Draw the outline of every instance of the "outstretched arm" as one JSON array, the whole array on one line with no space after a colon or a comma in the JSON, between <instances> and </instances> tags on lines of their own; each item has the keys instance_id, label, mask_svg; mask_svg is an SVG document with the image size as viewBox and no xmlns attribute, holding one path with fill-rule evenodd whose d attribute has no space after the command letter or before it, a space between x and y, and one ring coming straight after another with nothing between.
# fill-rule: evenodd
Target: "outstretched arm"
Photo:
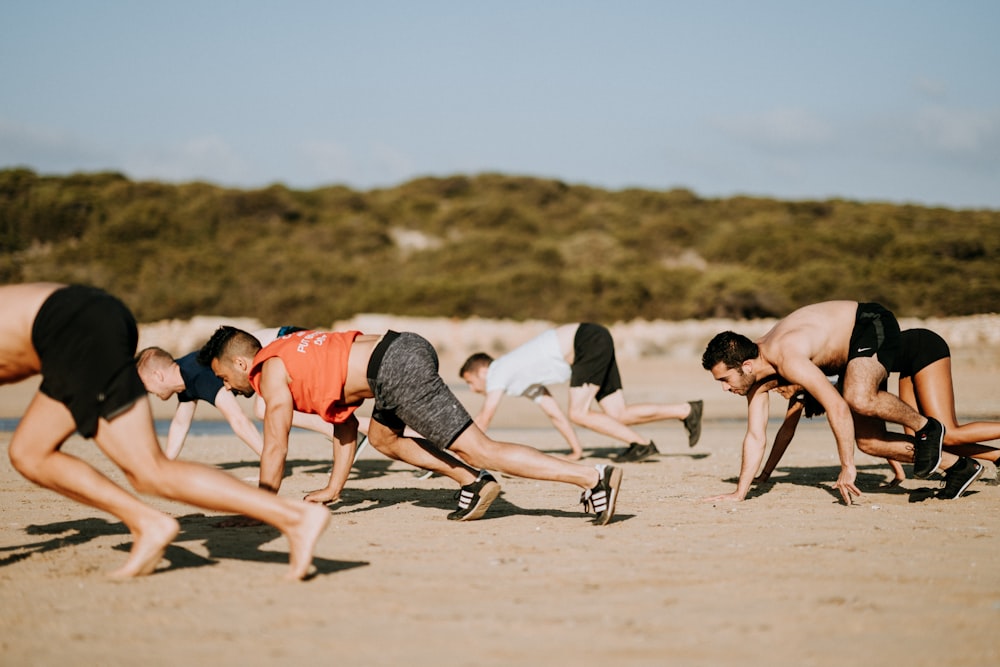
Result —
<instances>
[{"instance_id":1,"label":"outstretched arm","mask_svg":"<svg viewBox=\"0 0 1000 667\"><path fill-rule=\"evenodd\" d=\"M265 401L264 430L263 445L260 468L260 488L277 493L281 485L288 448L288 438L292 423L294 403L288 384L288 376L281 358L273 357L264 362L261 373L260 392Z\"/></svg>"},{"instance_id":2,"label":"outstretched arm","mask_svg":"<svg viewBox=\"0 0 1000 667\"><path fill-rule=\"evenodd\" d=\"M823 406L836 441L841 467L836 486L846 505L852 505L852 497L862 494L855 484L857 474L854 455L856 443L853 416L848 404L829 381L823 372L809 360L802 358L788 362L781 370L783 377L790 382L800 385Z\"/></svg>"},{"instance_id":3,"label":"outstretched arm","mask_svg":"<svg viewBox=\"0 0 1000 667\"><path fill-rule=\"evenodd\" d=\"M330 478L327 486L323 489L311 492L304 497L306 501L326 504L338 501L349 476L352 467L357 446L357 439L359 422L357 418L352 415L347 422L333 425L333 463Z\"/></svg>"},{"instance_id":4,"label":"outstretched arm","mask_svg":"<svg viewBox=\"0 0 1000 667\"><path fill-rule=\"evenodd\" d=\"M186 438L191 426L197 405L197 401L187 401L179 403L174 415L169 426L165 454L167 458L172 460L177 458L185 442Z\"/></svg>"},{"instance_id":5,"label":"outstretched arm","mask_svg":"<svg viewBox=\"0 0 1000 667\"><path fill-rule=\"evenodd\" d=\"M474 418L474 422L479 429L485 433L497 410L503 396L503 389L487 393L482 407L478 415Z\"/></svg>"},{"instance_id":6,"label":"outstretched arm","mask_svg":"<svg viewBox=\"0 0 1000 667\"><path fill-rule=\"evenodd\" d=\"M803 402L791 399L788 406L784 420L776 435L771 451L760 475L753 480L756 482L766 482L783 456L795 433L805 406Z\"/></svg>"},{"instance_id":7,"label":"outstretched arm","mask_svg":"<svg viewBox=\"0 0 1000 667\"><path fill-rule=\"evenodd\" d=\"M221 388L215 398L215 405L227 420L235 434L259 456L262 454L263 443L261 435L250 419L245 413L232 393L224 388Z\"/></svg>"},{"instance_id":8,"label":"outstretched arm","mask_svg":"<svg viewBox=\"0 0 1000 667\"><path fill-rule=\"evenodd\" d=\"M731 500L741 501L745 499L754 478L761 465L766 447L766 427L769 414L769 397L767 391L758 386L752 390L748 397L748 419L747 428L742 447L742 462L736 492L709 497L704 500L708 501Z\"/></svg>"},{"instance_id":9,"label":"outstretched arm","mask_svg":"<svg viewBox=\"0 0 1000 667\"><path fill-rule=\"evenodd\" d=\"M543 389L541 394L534 400L549 418L555 428L564 438L571 448L572 458L577 459L582 458L582 449L573 426L565 414L561 409L555 399L547 389Z\"/></svg>"}]
</instances>

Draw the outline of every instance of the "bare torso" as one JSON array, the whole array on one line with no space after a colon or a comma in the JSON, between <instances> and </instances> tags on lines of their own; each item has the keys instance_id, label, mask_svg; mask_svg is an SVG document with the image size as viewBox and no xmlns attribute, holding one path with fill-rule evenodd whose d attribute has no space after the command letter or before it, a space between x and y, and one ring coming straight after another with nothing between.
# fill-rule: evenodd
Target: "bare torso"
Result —
<instances>
[{"instance_id":1,"label":"bare torso","mask_svg":"<svg viewBox=\"0 0 1000 667\"><path fill-rule=\"evenodd\" d=\"M382 335L362 334L355 339L351 347L349 358L347 374L344 389L344 403L350 404L375 397L369 384L367 374L369 361L374 350L382 339Z\"/></svg>"},{"instance_id":2,"label":"bare torso","mask_svg":"<svg viewBox=\"0 0 1000 667\"><path fill-rule=\"evenodd\" d=\"M63 285L53 283L32 283L0 286L0 384L14 383L39 373L41 369L41 363L33 346L31 336L33 323L39 310L48 297Z\"/></svg>"},{"instance_id":3,"label":"bare torso","mask_svg":"<svg viewBox=\"0 0 1000 667\"><path fill-rule=\"evenodd\" d=\"M795 311L782 320L758 341L760 356L782 374L782 368L789 360L806 358L829 375L840 372L846 364L858 304L854 301L831 301L806 306Z\"/></svg>"},{"instance_id":4,"label":"bare torso","mask_svg":"<svg viewBox=\"0 0 1000 667\"><path fill-rule=\"evenodd\" d=\"M561 352L566 362L572 366L575 358L575 339L576 333L579 327L579 323L575 323L558 326L555 330Z\"/></svg>"}]
</instances>

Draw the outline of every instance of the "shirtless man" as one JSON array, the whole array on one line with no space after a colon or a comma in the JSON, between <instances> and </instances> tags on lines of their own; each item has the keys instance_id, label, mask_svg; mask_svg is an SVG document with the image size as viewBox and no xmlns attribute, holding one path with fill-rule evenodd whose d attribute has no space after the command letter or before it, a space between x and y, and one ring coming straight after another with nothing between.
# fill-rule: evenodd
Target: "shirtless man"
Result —
<instances>
[{"instance_id":1,"label":"shirtless man","mask_svg":"<svg viewBox=\"0 0 1000 667\"><path fill-rule=\"evenodd\" d=\"M573 428L575 424L629 444L628 449L611 458L617 462L637 462L659 454L656 444L632 429L632 425L670 419L681 420L688 434L688 444L693 447L700 438L703 401L674 404L626 404L611 334L604 326L590 323L573 323L551 329L497 359L482 352L469 356L459 372L472 391L487 396L475 422L481 430L487 429L504 395L524 396L536 402L571 447L570 459L582 458L582 449ZM545 386L569 381L569 420ZM602 411L592 410L592 403L596 399Z\"/></svg>"},{"instance_id":2,"label":"shirtless man","mask_svg":"<svg viewBox=\"0 0 1000 667\"><path fill-rule=\"evenodd\" d=\"M264 449L261 461L260 486L276 491L282 482L292 413L296 410L318 414L334 425L335 462L327 488L307 495L307 501L334 502L346 482L349 466L338 465L339 459L351 460L359 426L354 411L368 398L375 399L368 437L373 447L389 457L449 477L462 486L458 509L447 517L455 521L479 519L499 493L499 486L487 468L522 477L570 483L583 488L582 503L597 514L596 523L603 525L612 519L621 478L621 469L603 465L591 467L551 457L528 446L493 441L480 430L438 374L438 358L432 346L418 334L389 332L384 335L365 335L360 332L301 331L281 338L262 349L258 340L248 333L231 327L220 327L202 350L200 359L211 366L229 389L248 397L257 392L265 401ZM407 425L422 434L423 438L404 437ZM346 457L335 451L344 447Z\"/></svg>"},{"instance_id":3,"label":"shirtless man","mask_svg":"<svg viewBox=\"0 0 1000 667\"><path fill-rule=\"evenodd\" d=\"M719 333L707 346L701 363L727 391L748 397L748 425L743 444L743 461L736 492L709 499L743 500L760 466L766 446L766 426L769 413L769 390L782 383L800 385L824 407L837 444L842 469L835 486L848 506L853 496L861 495L855 484L854 445L871 455L913 464L914 477L925 478L938 468L953 472L955 479L947 480L949 485L965 487L983 471L978 463L942 451L944 428L937 420L925 417L883 388L899 350L900 329L894 316L880 304L834 301L805 306L787 316L755 343L734 332ZM914 436L867 428L881 421L899 424L914 431ZM826 378L844 368L843 397ZM864 432L856 432L853 413L875 419L858 422Z\"/></svg>"},{"instance_id":4,"label":"shirtless man","mask_svg":"<svg viewBox=\"0 0 1000 667\"><path fill-rule=\"evenodd\" d=\"M180 529L177 520L143 503L82 460L60 450L63 444L76 430L85 438L93 438L102 451L121 468L137 492L193 504L210 510L247 515L273 525L287 537L290 547L289 579L302 579L308 572L315 543L330 519L326 508L280 498L249 486L212 467L166 459L159 447L145 390L135 369L136 322L122 302L96 288L45 283L0 286L0 383L13 383L40 373L43 379L9 443L9 456L14 468L31 481L118 517L129 529L134 542L126 563L112 575L119 578L150 574Z\"/></svg>"}]
</instances>

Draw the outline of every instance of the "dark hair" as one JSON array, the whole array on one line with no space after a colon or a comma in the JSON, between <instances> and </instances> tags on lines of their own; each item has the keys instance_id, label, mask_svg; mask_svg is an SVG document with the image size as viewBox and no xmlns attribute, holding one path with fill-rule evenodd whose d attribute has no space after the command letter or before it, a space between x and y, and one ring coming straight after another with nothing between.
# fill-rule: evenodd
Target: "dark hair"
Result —
<instances>
[{"instance_id":1,"label":"dark hair","mask_svg":"<svg viewBox=\"0 0 1000 667\"><path fill-rule=\"evenodd\" d=\"M462 366L459 372L459 377L464 378L465 374L471 372L476 372L478 368L484 365L488 366L493 361L493 357L484 352L478 352L469 357Z\"/></svg>"},{"instance_id":2,"label":"dark hair","mask_svg":"<svg viewBox=\"0 0 1000 667\"><path fill-rule=\"evenodd\" d=\"M708 344L702 358L702 365L705 370L710 370L720 362L724 363L726 367L730 369L739 367L746 360L756 358L759 354L758 346L747 337L730 331L726 331L716 335Z\"/></svg>"},{"instance_id":3,"label":"dark hair","mask_svg":"<svg viewBox=\"0 0 1000 667\"><path fill-rule=\"evenodd\" d=\"M244 355L252 358L261 348L261 344L255 337L243 330L230 326L223 325L217 329L199 351L197 359L200 364L210 367L213 360L236 355Z\"/></svg>"}]
</instances>

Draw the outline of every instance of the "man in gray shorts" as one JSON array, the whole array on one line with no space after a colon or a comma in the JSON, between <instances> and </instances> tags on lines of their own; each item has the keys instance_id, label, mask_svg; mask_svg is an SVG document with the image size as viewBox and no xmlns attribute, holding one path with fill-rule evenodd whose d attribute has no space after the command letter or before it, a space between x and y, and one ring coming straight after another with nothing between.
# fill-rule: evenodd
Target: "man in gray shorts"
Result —
<instances>
[{"instance_id":1,"label":"man in gray shorts","mask_svg":"<svg viewBox=\"0 0 1000 667\"><path fill-rule=\"evenodd\" d=\"M458 510L448 515L451 520L472 520L481 517L500 492L498 483L486 470L495 470L515 476L575 484L584 490L580 501L597 515L595 523L604 525L613 517L622 470L608 465L588 466L552 457L528 446L491 440L481 431L439 375L437 353L419 334L388 332L383 335L365 335L358 331L342 332L303 331L286 336L263 348L249 333L230 327L220 327L202 350L201 357L231 390L247 396L259 393L266 402L264 448L261 463L261 485L276 491L281 482L292 410L315 413L334 424L334 443L345 448L349 463L359 426L354 411L367 399L375 399L368 438L373 447L385 455L454 479L461 487ZM347 479L336 453L328 487L305 498L315 502L336 501ZM404 437L406 426L420 433L424 438Z\"/></svg>"}]
</instances>

